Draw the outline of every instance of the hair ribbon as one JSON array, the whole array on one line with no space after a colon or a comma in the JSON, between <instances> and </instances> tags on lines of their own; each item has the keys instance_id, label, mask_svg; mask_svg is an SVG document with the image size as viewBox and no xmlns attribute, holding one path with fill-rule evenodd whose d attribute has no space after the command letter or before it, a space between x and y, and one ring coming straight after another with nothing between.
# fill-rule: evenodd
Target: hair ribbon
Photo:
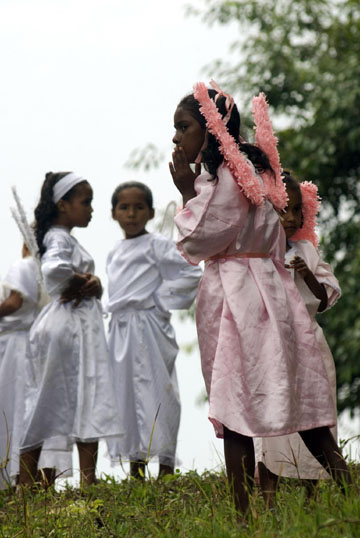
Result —
<instances>
[{"instance_id":1,"label":"hair ribbon","mask_svg":"<svg viewBox=\"0 0 360 538\"><path fill-rule=\"evenodd\" d=\"M218 93L215 97L215 104L220 96L224 96L225 98L225 107L227 112L223 119L224 124L227 125L228 122L231 116L232 110L234 105L234 101L233 97L229 94L224 92L213 79L211 79L209 85Z\"/></svg>"}]
</instances>

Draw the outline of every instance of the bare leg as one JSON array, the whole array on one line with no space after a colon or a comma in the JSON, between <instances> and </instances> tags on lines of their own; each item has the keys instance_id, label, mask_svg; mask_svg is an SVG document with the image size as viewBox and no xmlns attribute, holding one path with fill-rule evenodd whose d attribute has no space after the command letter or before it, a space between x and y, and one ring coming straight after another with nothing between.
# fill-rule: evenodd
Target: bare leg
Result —
<instances>
[{"instance_id":1,"label":"bare leg","mask_svg":"<svg viewBox=\"0 0 360 538\"><path fill-rule=\"evenodd\" d=\"M46 489L47 489L55 484L56 474L56 470L53 468L44 468L37 470L36 479L37 482L41 483L42 486Z\"/></svg>"},{"instance_id":2,"label":"bare leg","mask_svg":"<svg viewBox=\"0 0 360 538\"><path fill-rule=\"evenodd\" d=\"M255 465L255 461L253 439L230 430L224 427L224 450L227 473L233 492L235 504L238 511L246 513L249 506L249 495L252 489L254 479Z\"/></svg>"},{"instance_id":3,"label":"bare leg","mask_svg":"<svg viewBox=\"0 0 360 538\"><path fill-rule=\"evenodd\" d=\"M36 480L37 470L37 466L41 451L41 447L22 453L20 459L20 466L19 485L26 485L30 486L34 484Z\"/></svg>"},{"instance_id":4,"label":"bare leg","mask_svg":"<svg viewBox=\"0 0 360 538\"><path fill-rule=\"evenodd\" d=\"M344 487L344 485L352 483L350 472L338 446L328 427L322 427L300 432L299 433L310 452L329 473L340 486Z\"/></svg>"},{"instance_id":5,"label":"bare leg","mask_svg":"<svg viewBox=\"0 0 360 538\"><path fill-rule=\"evenodd\" d=\"M145 462L142 460L136 460L138 461L134 461L130 462L130 476L144 481L145 479Z\"/></svg>"},{"instance_id":6,"label":"bare leg","mask_svg":"<svg viewBox=\"0 0 360 538\"><path fill-rule=\"evenodd\" d=\"M174 473L174 467L164 464L159 463L159 473L158 478L160 478L166 475L173 475Z\"/></svg>"},{"instance_id":7,"label":"bare leg","mask_svg":"<svg viewBox=\"0 0 360 538\"><path fill-rule=\"evenodd\" d=\"M258 462L258 467L260 486L265 503L268 508L272 508L274 505L274 501L277 488L278 484L279 477L273 473L266 467L264 463Z\"/></svg>"},{"instance_id":8,"label":"bare leg","mask_svg":"<svg viewBox=\"0 0 360 538\"><path fill-rule=\"evenodd\" d=\"M89 485L95 483L96 478L95 474L96 470L96 465L98 450L98 441L88 443L78 442L77 441L77 445L79 453L80 471L80 475L81 485Z\"/></svg>"},{"instance_id":9,"label":"bare leg","mask_svg":"<svg viewBox=\"0 0 360 538\"><path fill-rule=\"evenodd\" d=\"M306 491L307 497L309 499L314 498L316 493L317 489L316 490L319 481L315 479L305 479L303 480Z\"/></svg>"}]
</instances>

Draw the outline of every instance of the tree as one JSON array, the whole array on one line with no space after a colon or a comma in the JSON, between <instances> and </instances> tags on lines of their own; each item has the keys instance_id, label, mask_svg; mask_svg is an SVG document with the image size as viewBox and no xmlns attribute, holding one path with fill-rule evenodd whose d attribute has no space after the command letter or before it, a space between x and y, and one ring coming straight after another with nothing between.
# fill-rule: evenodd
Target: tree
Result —
<instances>
[{"instance_id":1,"label":"tree","mask_svg":"<svg viewBox=\"0 0 360 538\"><path fill-rule=\"evenodd\" d=\"M189 12L201 17L208 24L239 24L239 40L231 45L230 61L219 60L206 68L222 87L241 97L241 101L249 104L252 96L263 90L267 96L279 139L279 149L283 166L292 170L299 179L311 179L318 185L323 204L320 226L324 256L332 265L343 289L343 298L321 320L337 364L339 410L359 408L360 400L360 192L358 183L360 164L360 7L358 0L258 0L203 0L203 7L199 9L189 8Z\"/></svg>"}]
</instances>

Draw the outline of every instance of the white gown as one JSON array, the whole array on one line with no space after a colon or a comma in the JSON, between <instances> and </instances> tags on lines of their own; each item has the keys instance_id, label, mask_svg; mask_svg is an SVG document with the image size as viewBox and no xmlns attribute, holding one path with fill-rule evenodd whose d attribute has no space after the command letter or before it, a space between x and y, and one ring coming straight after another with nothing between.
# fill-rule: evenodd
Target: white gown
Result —
<instances>
[{"instance_id":1,"label":"white gown","mask_svg":"<svg viewBox=\"0 0 360 538\"><path fill-rule=\"evenodd\" d=\"M116 392L120 409L119 422L124 435L108 441L108 449L113 462L123 458L133 460L158 457L160 463L173 466L175 461L176 444L180 418L180 404L175 365L175 361L178 351L174 330L170 322L170 309L188 309L195 298L201 270L188 264L177 250L175 243L157 234L145 234L132 239L119 240L107 258L108 298L106 309L112 315L109 330L109 347L117 388Z\"/></svg>"},{"instance_id":2,"label":"white gown","mask_svg":"<svg viewBox=\"0 0 360 538\"><path fill-rule=\"evenodd\" d=\"M21 438L23 430L24 408L25 360L30 328L38 313L38 273L36 261L30 256L19 260L12 265L2 283L2 296L0 302L7 298L13 290L21 294L23 301L22 306L13 314L0 318L0 489L14 483L16 476L19 472L19 453Z\"/></svg>"},{"instance_id":3,"label":"white gown","mask_svg":"<svg viewBox=\"0 0 360 538\"><path fill-rule=\"evenodd\" d=\"M314 479L329 477L324 469L310 453L301 439L298 433L277 437L259 439L255 441L257 460L263 461L267 468L276 475L291 478ZM306 263L319 282L325 286L328 298L327 309L333 306L341 294L339 284L332 271L330 266L322 260L311 242L304 240L294 242L290 241L291 249L287 251L285 261L287 265L297 255L304 259ZM314 295L305 283L303 278L292 269L289 269L295 281L296 285L312 319L312 325L322 356L332 391L335 413L336 415L336 374L334 360L322 330L315 318L320 302ZM336 440L337 430L335 426L331 431Z\"/></svg>"},{"instance_id":4,"label":"white gown","mask_svg":"<svg viewBox=\"0 0 360 538\"><path fill-rule=\"evenodd\" d=\"M58 446L59 450L64 451L71 448L72 444L77 441L88 442L119 434L116 403L112 374L105 337L101 305L100 301L94 298L83 300L78 307L74 308L72 303L60 304L59 299L74 272L83 273L87 272L94 273L94 263L90 256L65 227L53 226L46 234L44 240L46 251L42 258L42 270L47 290L53 300L42 311L33 325L30 334L30 351L27 358L27 379L25 423L22 445L23 451L41 446L45 439L49 449Z\"/></svg>"}]
</instances>

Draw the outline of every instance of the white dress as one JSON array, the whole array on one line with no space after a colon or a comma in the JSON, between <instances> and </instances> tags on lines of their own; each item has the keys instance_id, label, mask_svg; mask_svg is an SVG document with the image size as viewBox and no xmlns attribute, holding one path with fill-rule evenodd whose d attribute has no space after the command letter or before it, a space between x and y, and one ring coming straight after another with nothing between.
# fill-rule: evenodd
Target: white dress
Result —
<instances>
[{"instance_id":1,"label":"white dress","mask_svg":"<svg viewBox=\"0 0 360 538\"><path fill-rule=\"evenodd\" d=\"M108 292L109 296L106 309L111 315L109 331L109 347L117 388L116 392L120 409L119 422L123 434L117 439L108 440L108 450L113 461L125 458L131 460L144 459L148 456L158 457L160 463L172 466L175 461L176 444L180 418L180 404L175 365L178 348L173 327L170 323L170 309L188 309L195 298L201 270L188 264L177 251L175 243L157 234L145 234L132 239L120 240L109 254L107 260Z\"/></svg>"},{"instance_id":2,"label":"white dress","mask_svg":"<svg viewBox=\"0 0 360 538\"><path fill-rule=\"evenodd\" d=\"M269 470L279 476L292 478L313 479L325 478L329 476L324 469L310 453L297 433L280 437L264 438L256 441L257 459L263 462ZM319 282L325 286L328 298L327 309L334 305L341 293L338 281L333 274L330 266L322 260L311 242L304 240L294 242L290 241L291 249L287 251L285 260L287 265L296 256L302 257ZM322 330L315 318L320 302L307 286L303 278L292 269L289 269L295 281L297 287L303 299L312 320L312 325L321 353L332 391L335 412L336 414L336 374L334 360ZM337 439L337 431L335 427L331 429L333 436Z\"/></svg>"},{"instance_id":3,"label":"white dress","mask_svg":"<svg viewBox=\"0 0 360 538\"><path fill-rule=\"evenodd\" d=\"M31 256L19 260L12 265L2 283L3 292L0 302L8 297L12 290L20 293L23 300L22 306L13 314L0 318L0 489L4 488L6 484L13 484L16 476L19 472L19 450L23 428L24 408L25 358L30 328L38 313L38 271L36 262Z\"/></svg>"},{"instance_id":4,"label":"white dress","mask_svg":"<svg viewBox=\"0 0 360 538\"><path fill-rule=\"evenodd\" d=\"M30 350L27 360L27 381L25 423L22 445L23 451L41 446L45 439L48 447L57 446L63 451L71 447L75 441L89 442L102 438L119 434L113 380L106 342L100 301L94 298L83 300L78 307L74 308L72 303L60 304L59 299L74 272L83 273L87 272L94 273L94 263L90 256L65 227L53 226L46 234L44 240L46 251L42 258L42 270L46 287L52 301L42 311L33 325L30 334Z\"/></svg>"}]
</instances>

